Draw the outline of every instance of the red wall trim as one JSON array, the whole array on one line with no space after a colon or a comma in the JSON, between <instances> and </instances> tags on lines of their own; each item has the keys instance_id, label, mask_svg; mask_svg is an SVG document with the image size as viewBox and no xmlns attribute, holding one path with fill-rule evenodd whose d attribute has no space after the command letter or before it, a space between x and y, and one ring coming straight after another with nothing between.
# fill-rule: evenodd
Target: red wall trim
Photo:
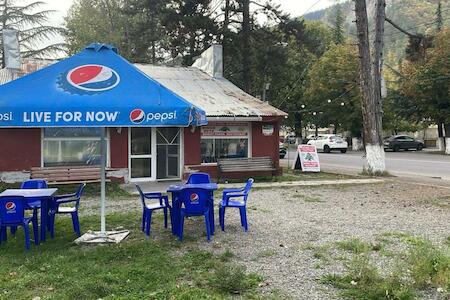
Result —
<instances>
[{"instance_id":1,"label":"red wall trim","mask_svg":"<svg viewBox=\"0 0 450 300\"><path fill-rule=\"evenodd\" d=\"M184 161L185 165L199 165L201 162L201 151L200 147L201 137L201 130L197 127L194 132L191 132L191 128L184 128Z\"/></svg>"}]
</instances>

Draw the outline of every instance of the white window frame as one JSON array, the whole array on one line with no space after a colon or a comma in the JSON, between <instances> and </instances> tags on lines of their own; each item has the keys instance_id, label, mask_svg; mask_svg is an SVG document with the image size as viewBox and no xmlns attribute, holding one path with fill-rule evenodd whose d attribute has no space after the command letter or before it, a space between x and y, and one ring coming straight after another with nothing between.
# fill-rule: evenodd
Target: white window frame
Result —
<instances>
[{"instance_id":1,"label":"white window frame","mask_svg":"<svg viewBox=\"0 0 450 300\"><path fill-rule=\"evenodd\" d=\"M179 127L180 134L179 151L180 151L179 158L179 177L177 178L157 179L157 159L156 155L157 151L157 136L156 127L151 127L151 137L152 141L151 148L151 155L131 155L131 131L133 127L127 127L128 135L128 174L129 182L151 182L164 181L179 180L182 178L184 170L184 133L185 127ZM145 158L151 158L151 177L137 178L131 178L131 159L140 157Z\"/></svg>"},{"instance_id":2,"label":"white window frame","mask_svg":"<svg viewBox=\"0 0 450 300\"><path fill-rule=\"evenodd\" d=\"M216 136L207 136L203 137L201 134L201 140L204 139L213 139L211 140L220 139L246 139L248 140L248 144L247 149L248 149L247 158L249 158L253 157L252 154L252 122L246 122L248 127L248 134L245 138L245 136L220 136L214 137ZM218 162L207 163L203 163L202 161L201 165L208 166L216 166ZM234 122L225 122L231 124ZM220 119L219 121L216 122L220 122Z\"/></svg>"},{"instance_id":3,"label":"white window frame","mask_svg":"<svg viewBox=\"0 0 450 300\"><path fill-rule=\"evenodd\" d=\"M45 128L41 128L41 167L44 167L44 140L63 141L74 141L78 140L91 141L100 141L100 137L68 137L61 138L57 137L45 137L45 133L44 132ZM111 164L110 161L110 128L107 128L106 140L107 152L106 167L109 168Z\"/></svg>"}]
</instances>

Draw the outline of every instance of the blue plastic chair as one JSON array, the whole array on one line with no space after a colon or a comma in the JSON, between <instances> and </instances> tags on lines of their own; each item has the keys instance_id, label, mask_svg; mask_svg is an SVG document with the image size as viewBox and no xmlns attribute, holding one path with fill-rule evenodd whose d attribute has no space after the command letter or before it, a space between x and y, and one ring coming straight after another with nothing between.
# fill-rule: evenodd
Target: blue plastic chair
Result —
<instances>
[{"instance_id":1,"label":"blue plastic chair","mask_svg":"<svg viewBox=\"0 0 450 300\"><path fill-rule=\"evenodd\" d=\"M249 230L248 229L246 206L249 193L254 182L254 178L249 178L244 188L236 189L223 189L223 196L221 201L219 204L219 219L222 231L224 231L225 225L225 211L227 207L239 208L241 221L241 226L243 226L245 231Z\"/></svg>"},{"instance_id":2,"label":"blue plastic chair","mask_svg":"<svg viewBox=\"0 0 450 300\"><path fill-rule=\"evenodd\" d=\"M55 220L56 214L71 214L72 222L74 231L79 238L81 235L78 214L79 205L81 197L83 193L86 183L81 183L76 193L61 195L54 196L54 200L50 209L50 234L51 238L54 238L54 232ZM65 206L70 203L74 204L71 206Z\"/></svg>"},{"instance_id":3,"label":"blue plastic chair","mask_svg":"<svg viewBox=\"0 0 450 300\"><path fill-rule=\"evenodd\" d=\"M35 214L31 217L25 217L25 210L28 206L27 199L22 196L5 196L0 198L0 241L6 241L6 227L16 227L21 226L24 228L26 249L30 249L30 243L29 224L31 220L33 227L34 241L37 246L39 244L38 233L38 226L37 215Z\"/></svg>"},{"instance_id":4,"label":"blue plastic chair","mask_svg":"<svg viewBox=\"0 0 450 300\"><path fill-rule=\"evenodd\" d=\"M141 230L145 232L148 237L150 235L152 214L156 210L163 209L164 215L164 227L166 228L168 227L167 214L169 209L170 214L172 214L170 204L169 206L168 197L159 192L155 192L145 193L142 190L139 185L135 184L136 187L140 195L143 208L142 217L142 221ZM153 201L148 203L146 200L159 200L157 201ZM172 217L171 219L171 226L172 224Z\"/></svg>"},{"instance_id":5,"label":"blue plastic chair","mask_svg":"<svg viewBox=\"0 0 450 300\"><path fill-rule=\"evenodd\" d=\"M211 224L212 220L210 220L211 216L210 212L211 206L211 195L209 191L203 189L197 188L191 188L185 189L180 193L180 200L182 204L182 207L180 211L179 239L181 242L183 238L184 225L184 221L185 217L204 216L205 220L206 232L207 236L207 240L210 241L211 231Z\"/></svg>"},{"instance_id":6,"label":"blue plastic chair","mask_svg":"<svg viewBox=\"0 0 450 300\"><path fill-rule=\"evenodd\" d=\"M191 173L187 181L187 184L196 184L211 183L210 176L210 175L206 173L202 173L198 172L198 173Z\"/></svg>"}]
</instances>

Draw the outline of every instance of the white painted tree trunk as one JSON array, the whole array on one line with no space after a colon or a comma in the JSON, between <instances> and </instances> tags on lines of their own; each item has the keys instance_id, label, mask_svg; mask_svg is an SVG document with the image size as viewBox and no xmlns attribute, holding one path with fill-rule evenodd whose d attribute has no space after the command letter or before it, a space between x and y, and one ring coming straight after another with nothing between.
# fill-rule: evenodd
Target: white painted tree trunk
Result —
<instances>
[{"instance_id":1,"label":"white painted tree trunk","mask_svg":"<svg viewBox=\"0 0 450 300\"><path fill-rule=\"evenodd\" d=\"M445 154L450 155L450 137L447 137L445 138L446 144Z\"/></svg>"},{"instance_id":2,"label":"white painted tree trunk","mask_svg":"<svg viewBox=\"0 0 450 300\"><path fill-rule=\"evenodd\" d=\"M360 139L355 137L353 137L352 140L352 150L354 151L358 151L362 149L362 143Z\"/></svg>"},{"instance_id":3,"label":"white painted tree trunk","mask_svg":"<svg viewBox=\"0 0 450 300\"><path fill-rule=\"evenodd\" d=\"M438 137L440 138L437 138L436 146L439 151L443 151L445 150L445 146L444 139L443 137Z\"/></svg>"},{"instance_id":4,"label":"white painted tree trunk","mask_svg":"<svg viewBox=\"0 0 450 300\"><path fill-rule=\"evenodd\" d=\"M370 173L375 173L373 174L385 172L385 156L384 147L379 145L375 145L367 144L366 147L366 158L367 168Z\"/></svg>"}]
</instances>

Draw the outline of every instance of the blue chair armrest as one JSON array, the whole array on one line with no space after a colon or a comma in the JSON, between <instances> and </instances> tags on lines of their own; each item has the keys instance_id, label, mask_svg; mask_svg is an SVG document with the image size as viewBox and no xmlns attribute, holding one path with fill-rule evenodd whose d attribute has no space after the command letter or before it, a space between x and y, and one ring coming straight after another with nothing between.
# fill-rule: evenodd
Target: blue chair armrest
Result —
<instances>
[{"instance_id":1,"label":"blue chair armrest","mask_svg":"<svg viewBox=\"0 0 450 300\"><path fill-rule=\"evenodd\" d=\"M144 193L144 197L148 199L155 199L163 196L161 192L147 192L149 193Z\"/></svg>"},{"instance_id":2,"label":"blue chair armrest","mask_svg":"<svg viewBox=\"0 0 450 300\"><path fill-rule=\"evenodd\" d=\"M75 202L79 200L77 198L73 198L71 199L63 200L59 200L55 201L57 205L62 204L74 202Z\"/></svg>"},{"instance_id":3,"label":"blue chair armrest","mask_svg":"<svg viewBox=\"0 0 450 300\"><path fill-rule=\"evenodd\" d=\"M244 191L244 188L232 188L228 189L225 189L223 190L223 194L233 193L240 192Z\"/></svg>"}]
</instances>

